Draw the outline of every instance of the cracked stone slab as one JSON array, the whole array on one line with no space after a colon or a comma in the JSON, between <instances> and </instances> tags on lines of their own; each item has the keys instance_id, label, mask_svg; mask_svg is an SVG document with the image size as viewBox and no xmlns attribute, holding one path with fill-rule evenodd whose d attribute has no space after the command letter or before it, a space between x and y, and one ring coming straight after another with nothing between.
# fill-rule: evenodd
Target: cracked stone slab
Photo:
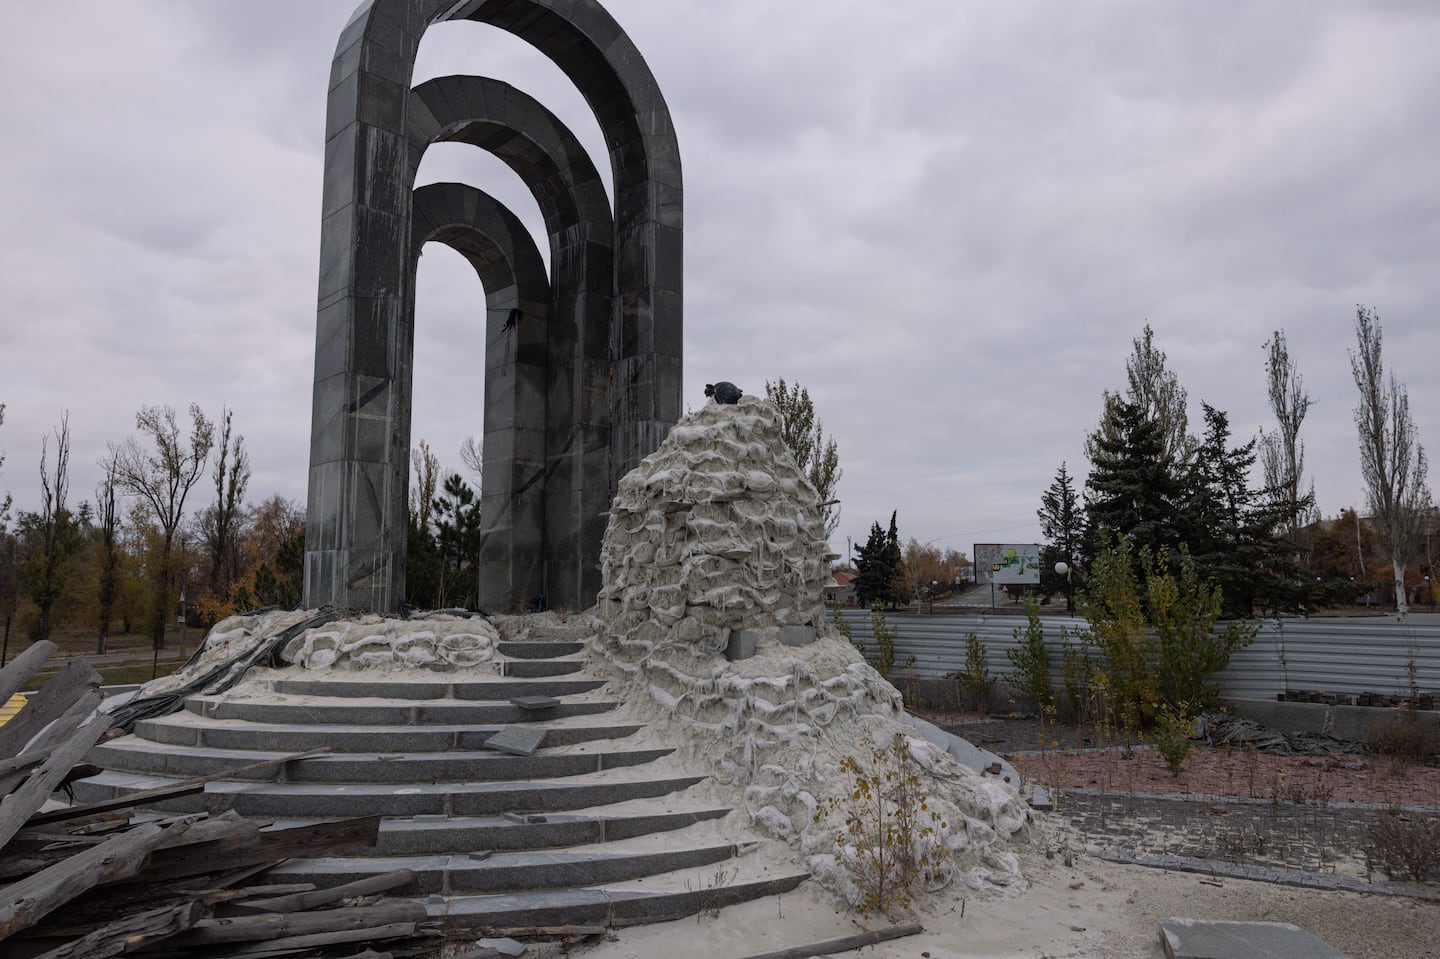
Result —
<instances>
[{"instance_id":1,"label":"cracked stone slab","mask_svg":"<svg viewBox=\"0 0 1440 959\"><path fill-rule=\"evenodd\" d=\"M1250 922L1194 919L1171 917L1159 922L1159 936L1167 959L1349 959L1345 955L1309 932L1290 923Z\"/></svg>"},{"instance_id":2,"label":"cracked stone slab","mask_svg":"<svg viewBox=\"0 0 1440 959\"><path fill-rule=\"evenodd\" d=\"M484 744L486 748L502 751L514 755L527 757L533 755L540 746L546 736L547 730L540 728L514 726L506 728L485 740Z\"/></svg>"}]
</instances>

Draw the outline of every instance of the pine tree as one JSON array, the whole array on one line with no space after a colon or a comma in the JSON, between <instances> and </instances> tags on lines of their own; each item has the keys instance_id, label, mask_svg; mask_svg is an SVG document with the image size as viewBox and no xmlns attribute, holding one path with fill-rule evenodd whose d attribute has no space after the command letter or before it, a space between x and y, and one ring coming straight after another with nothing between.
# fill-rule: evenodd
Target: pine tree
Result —
<instances>
[{"instance_id":1,"label":"pine tree","mask_svg":"<svg viewBox=\"0 0 1440 959\"><path fill-rule=\"evenodd\" d=\"M876 602L887 602L889 594L888 544L886 534L876 521L872 526L865 544L857 546L855 564L856 571L855 588L857 603L864 608Z\"/></svg>"},{"instance_id":2,"label":"pine tree","mask_svg":"<svg viewBox=\"0 0 1440 959\"><path fill-rule=\"evenodd\" d=\"M1087 481L1085 554L1095 556L1116 536L1129 537L1137 556L1145 550L1157 555L1180 544L1181 485L1174 459L1167 452L1162 428L1137 404L1117 398L1112 405L1113 431L1096 436L1092 458L1092 469ZM1142 578L1137 567L1137 579Z\"/></svg>"},{"instance_id":3,"label":"pine tree","mask_svg":"<svg viewBox=\"0 0 1440 959\"><path fill-rule=\"evenodd\" d=\"M1042 506L1037 512L1042 532L1048 542L1041 552L1040 589L1046 597L1062 590L1067 594L1067 609L1074 609L1070 587L1074 580L1075 570L1082 557L1084 515L1080 507L1078 495L1066 465L1063 461L1051 485L1042 495ZM1071 570L1064 578L1055 571L1056 564L1063 561Z\"/></svg>"},{"instance_id":4,"label":"pine tree","mask_svg":"<svg viewBox=\"0 0 1440 959\"><path fill-rule=\"evenodd\" d=\"M888 602L892 607L908 602L911 597L908 578L904 562L903 549L899 540L897 524L897 511L893 511L885 542L885 554L888 576Z\"/></svg>"}]
</instances>

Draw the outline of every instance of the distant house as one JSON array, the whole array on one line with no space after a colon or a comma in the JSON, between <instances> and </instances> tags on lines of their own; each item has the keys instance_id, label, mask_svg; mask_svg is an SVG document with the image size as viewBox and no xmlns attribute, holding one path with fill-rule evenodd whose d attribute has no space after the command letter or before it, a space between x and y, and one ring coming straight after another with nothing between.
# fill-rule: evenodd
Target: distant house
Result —
<instances>
[{"instance_id":1,"label":"distant house","mask_svg":"<svg viewBox=\"0 0 1440 959\"><path fill-rule=\"evenodd\" d=\"M831 582L824 587L824 599L827 604L836 603L847 605L854 603L856 574L849 571L842 570L832 573Z\"/></svg>"}]
</instances>

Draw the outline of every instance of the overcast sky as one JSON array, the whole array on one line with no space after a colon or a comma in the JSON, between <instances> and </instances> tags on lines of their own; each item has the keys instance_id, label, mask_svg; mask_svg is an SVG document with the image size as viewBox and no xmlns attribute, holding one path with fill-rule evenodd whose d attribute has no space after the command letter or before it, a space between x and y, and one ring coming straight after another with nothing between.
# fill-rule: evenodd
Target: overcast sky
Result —
<instances>
[{"instance_id":1,"label":"overcast sky","mask_svg":"<svg viewBox=\"0 0 1440 959\"><path fill-rule=\"evenodd\" d=\"M777 377L807 385L844 466L837 550L898 508L901 535L969 551L972 543L1037 540L1037 501L1062 461L1084 476L1083 435L1097 423L1103 390L1121 388L1131 343L1148 320L1200 419L1201 399L1228 412L1239 439L1273 423L1265 400L1264 341L1281 328L1315 404L1301 432L1323 513L1362 503L1348 359L1357 302L1380 313L1387 366L1408 388L1423 444L1440 452L1440 7L1435 2L960 2L956 0L609 0L607 5L647 59L673 111L685 169L685 402L702 405L704 383L728 378L752 394ZM326 90L330 59L354 0L79 0L73 3L0 3L0 404L1 485L23 510L37 507L40 440L68 409L74 442L72 501L91 497L105 443L128 437L141 404L230 406L254 463L249 497L305 498ZM481 433L483 289L460 255L432 243L419 272L414 429L454 468L463 437ZM466 22L432 27L422 45L415 81L457 72L497 77L530 92L562 117L606 168L598 127L580 97L550 62L506 33ZM537 205L514 174L473 147L444 143L428 151L418 181L469 181L502 199L543 239Z\"/></svg>"}]
</instances>

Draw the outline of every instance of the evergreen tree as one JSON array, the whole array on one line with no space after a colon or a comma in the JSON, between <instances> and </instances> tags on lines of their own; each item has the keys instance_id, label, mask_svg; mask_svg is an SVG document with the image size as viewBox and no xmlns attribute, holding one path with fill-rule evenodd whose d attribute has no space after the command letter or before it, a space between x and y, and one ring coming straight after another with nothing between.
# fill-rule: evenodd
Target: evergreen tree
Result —
<instances>
[{"instance_id":1,"label":"evergreen tree","mask_svg":"<svg viewBox=\"0 0 1440 959\"><path fill-rule=\"evenodd\" d=\"M1195 443L1187 431L1187 391L1179 385L1177 375L1166 367L1166 354L1154 346L1152 329L1147 322L1140 337L1134 340L1132 355L1126 362L1127 386L1123 395L1105 392L1101 421L1096 429L1086 440L1086 452L1093 460L1102 440L1113 443L1117 439L1119 404L1126 402L1139 406L1143 417L1156 423L1165 454L1173 463L1182 464L1187 461Z\"/></svg>"},{"instance_id":2,"label":"evergreen tree","mask_svg":"<svg viewBox=\"0 0 1440 959\"><path fill-rule=\"evenodd\" d=\"M1052 483L1042 496L1042 506L1036 513L1047 542L1041 551L1040 592L1047 596L1067 589L1067 580L1054 571L1056 563L1064 561L1071 570L1072 584L1075 569L1082 559L1083 535L1083 514L1072 478L1068 473L1067 463L1062 462ZM1067 590L1067 608L1071 608L1070 595Z\"/></svg>"},{"instance_id":3,"label":"evergreen tree","mask_svg":"<svg viewBox=\"0 0 1440 959\"><path fill-rule=\"evenodd\" d=\"M436 600L436 607L463 606L474 609L478 600L478 564L481 541L480 525L481 513L478 493L457 473L451 473L444 480L441 494L435 498L432 512L435 522L435 544L440 560L440 579Z\"/></svg>"},{"instance_id":4,"label":"evergreen tree","mask_svg":"<svg viewBox=\"0 0 1440 959\"><path fill-rule=\"evenodd\" d=\"M888 562L888 543L885 531L879 526L878 522L874 522L865 543L857 547L855 560L856 576L854 584L857 602L860 606L867 607L876 602L887 602L889 597L890 569Z\"/></svg>"},{"instance_id":5,"label":"evergreen tree","mask_svg":"<svg viewBox=\"0 0 1440 959\"><path fill-rule=\"evenodd\" d=\"M1302 566L1283 533L1297 512L1311 508L1308 495L1292 503L1287 496L1270 496L1249 486L1248 479L1257 458L1255 440L1232 448L1227 414L1203 403L1206 429L1190 470L1183 520L1185 538L1199 574L1221 588L1222 616L1248 618L1257 606L1270 610L1302 610L1315 602L1314 574Z\"/></svg>"},{"instance_id":6,"label":"evergreen tree","mask_svg":"<svg viewBox=\"0 0 1440 959\"><path fill-rule=\"evenodd\" d=\"M1085 554L1095 557L1116 535L1129 538L1136 556L1145 551L1157 555L1180 544L1181 485L1175 462L1166 449L1164 434L1158 422L1147 415L1140 405L1116 398L1111 405L1113 430L1096 436L1092 456L1092 469L1087 481ZM1136 567L1136 580L1143 580L1143 572Z\"/></svg>"},{"instance_id":7,"label":"evergreen tree","mask_svg":"<svg viewBox=\"0 0 1440 959\"><path fill-rule=\"evenodd\" d=\"M885 542L885 559L888 578L888 602L893 607L909 601L910 593L903 553L898 537L897 518L898 511L893 511Z\"/></svg>"}]
</instances>

